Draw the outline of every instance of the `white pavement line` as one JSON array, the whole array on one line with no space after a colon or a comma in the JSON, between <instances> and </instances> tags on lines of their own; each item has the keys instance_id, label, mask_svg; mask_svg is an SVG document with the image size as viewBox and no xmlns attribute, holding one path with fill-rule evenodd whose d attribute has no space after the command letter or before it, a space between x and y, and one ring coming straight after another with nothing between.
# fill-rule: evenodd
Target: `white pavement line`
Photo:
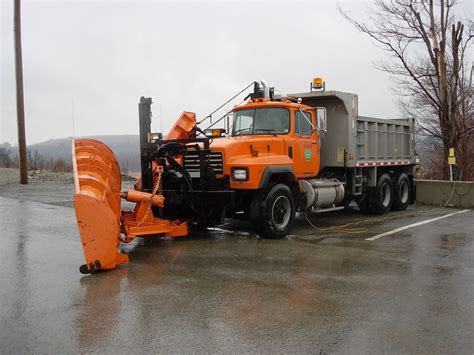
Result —
<instances>
[{"instance_id":1,"label":"white pavement line","mask_svg":"<svg viewBox=\"0 0 474 355\"><path fill-rule=\"evenodd\" d=\"M462 210L431 219L415 223L386 232L364 239L368 241L373 241L385 236L393 234L404 230L418 226L432 222L442 219L450 217L454 215L464 213L470 211L469 209L465 209L467 210Z\"/></svg>"}]
</instances>

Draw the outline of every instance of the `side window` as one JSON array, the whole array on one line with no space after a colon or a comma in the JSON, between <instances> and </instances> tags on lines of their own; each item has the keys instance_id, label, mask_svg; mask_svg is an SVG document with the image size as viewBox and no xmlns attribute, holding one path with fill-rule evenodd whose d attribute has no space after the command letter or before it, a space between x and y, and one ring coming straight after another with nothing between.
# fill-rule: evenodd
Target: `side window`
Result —
<instances>
[{"instance_id":1,"label":"side window","mask_svg":"<svg viewBox=\"0 0 474 355\"><path fill-rule=\"evenodd\" d=\"M295 114L295 133L297 134L304 135L308 135L311 131L313 128L310 122L312 119L310 112L306 112L296 111Z\"/></svg>"}]
</instances>

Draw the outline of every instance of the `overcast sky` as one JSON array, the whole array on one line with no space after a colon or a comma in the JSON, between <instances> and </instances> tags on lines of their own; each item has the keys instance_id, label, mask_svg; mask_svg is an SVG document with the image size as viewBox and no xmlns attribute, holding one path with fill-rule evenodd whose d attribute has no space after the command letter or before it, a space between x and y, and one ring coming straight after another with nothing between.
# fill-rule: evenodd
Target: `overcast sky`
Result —
<instances>
[{"instance_id":1,"label":"overcast sky","mask_svg":"<svg viewBox=\"0 0 474 355\"><path fill-rule=\"evenodd\" d=\"M154 98L153 131L167 131L182 110L193 111L201 118L253 80L265 79L283 93L307 91L311 77L323 76L328 84L326 88L359 93L359 114L391 118L398 117L398 112L387 75L374 69L373 64L385 54L342 19L335 2L275 3L257 3L240 2L228 3L140 2L24 2L22 20L26 124L27 140L29 144L73 135L73 110L76 136L103 134L138 134L137 104L141 95ZM13 1L0 0L1 51L0 142L16 143L16 120L13 39ZM343 7L359 18L363 18L371 2L342 2Z\"/></svg>"}]
</instances>

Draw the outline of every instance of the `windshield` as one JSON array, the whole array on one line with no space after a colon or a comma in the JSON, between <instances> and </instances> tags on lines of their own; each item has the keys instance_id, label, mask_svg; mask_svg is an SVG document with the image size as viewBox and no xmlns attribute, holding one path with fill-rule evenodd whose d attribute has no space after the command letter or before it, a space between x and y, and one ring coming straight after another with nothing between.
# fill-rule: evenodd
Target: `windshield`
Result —
<instances>
[{"instance_id":1,"label":"windshield","mask_svg":"<svg viewBox=\"0 0 474 355\"><path fill-rule=\"evenodd\" d=\"M241 135L262 134L285 134L289 132L289 110L282 108L260 108L258 109L252 109L235 111L234 113L233 136Z\"/></svg>"}]
</instances>

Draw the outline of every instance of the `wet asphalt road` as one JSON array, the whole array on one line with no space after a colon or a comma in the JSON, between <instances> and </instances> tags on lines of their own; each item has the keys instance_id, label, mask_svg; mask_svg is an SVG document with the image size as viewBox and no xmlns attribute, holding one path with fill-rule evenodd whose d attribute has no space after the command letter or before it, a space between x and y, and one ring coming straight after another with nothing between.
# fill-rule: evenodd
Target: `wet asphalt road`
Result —
<instances>
[{"instance_id":1,"label":"wet asphalt road","mask_svg":"<svg viewBox=\"0 0 474 355\"><path fill-rule=\"evenodd\" d=\"M282 240L263 240L256 237L245 224L234 222L204 234L173 240L156 239L142 240L129 248L131 263L112 271L85 277L78 272L83 256L67 189L57 192L54 201L44 195L55 195L44 187L37 193L16 194L17 199L0 197L2 271L0 275L0 353L82 353L86 352L179 353L364 353L471 354L474 346L474 211L468 212L400 232L371 242L364 238L405 225L453 212L453 209L421 207L400 213L391 213L386 220L359 215L355 210L310 218L320 228L364 220L350 231L358 233L315 231L300 215L293 234ZM0 187L0 195L8 195L8 189Z\"/></svg>"}]
</instances>

